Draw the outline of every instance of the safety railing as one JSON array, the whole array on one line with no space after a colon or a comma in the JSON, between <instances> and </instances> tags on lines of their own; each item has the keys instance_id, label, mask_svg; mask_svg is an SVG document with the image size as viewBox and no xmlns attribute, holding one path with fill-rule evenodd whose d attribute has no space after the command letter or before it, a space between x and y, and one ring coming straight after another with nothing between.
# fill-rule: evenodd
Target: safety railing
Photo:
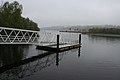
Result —
<instances>
[{"instance_id":1,"label":"safety railing","mask_svg":"<svg viewBox=\"0 0 120 80\"><path fill-rule=\"evenodd\" d=\"M33 44L38 43L39 36L38 31L28 30L19 29L9 28L0 27L0 44Z\"/></svg>"}]
</instances>

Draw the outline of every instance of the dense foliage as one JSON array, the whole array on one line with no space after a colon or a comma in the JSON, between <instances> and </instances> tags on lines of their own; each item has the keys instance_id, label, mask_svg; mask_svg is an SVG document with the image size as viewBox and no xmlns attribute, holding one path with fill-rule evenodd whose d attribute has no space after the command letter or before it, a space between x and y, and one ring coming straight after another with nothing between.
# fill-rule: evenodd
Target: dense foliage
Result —
<instances>
[{"instance_id":1,"label":"dense foliage","mask_svg":"<svg viewBox=\"0 0 120 80\"><path fill-rule=\"evenodd\" d=\"M34 22L28 18L25 18L21 16L23 8L22 5L21 5L16 1L15 1L12 3L6 2L0 6L0 27L4 27L15 28L23 29L34 30L39 30L38 25Z\"/></svg>"},{"instance_id":2,"label":"dense foliage","mask_svg":"<svg viewBox=\"0 0 120 80\"><path fill-rule=\"evenodd\" d=\"M90 30L89 28L89 33L94 33L107 34L120 34L120 28L91 28Z\"/></svg>"}]
</instances>

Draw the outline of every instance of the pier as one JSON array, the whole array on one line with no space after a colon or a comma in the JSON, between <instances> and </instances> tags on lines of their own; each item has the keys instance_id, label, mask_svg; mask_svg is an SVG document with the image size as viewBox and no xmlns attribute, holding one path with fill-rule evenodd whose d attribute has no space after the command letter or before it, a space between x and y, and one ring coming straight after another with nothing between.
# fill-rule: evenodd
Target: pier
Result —
<instances>
[{"instance_id":1,"label":"pier","mask_svg":"<svg viewBox=\"0 0 120 80\"><path fill-rule=\"evenodd\" d=\"M32 56L29 57L24 59L20 58L20 60L14 61L13 59L13 62L9 64L2 65L0 68L0 73L2 73L14 67L17 67L24 64L29 63L38 59L43 58L45 57L53 54L56 53L56 65L59 65L59 55L63 55L59 53L62 52L73 49L78 48L82 47L81 46L81 34L75 33L71 33L57 32L57 33L53 31L54 32L36 31L28 30L18 29L10 28L0 27L0 44L5 50L6 52L7 48L6 50L3 45L8 45L13 46L17 44L18 45L36 45L35 48L41 50L45 50L46 52L44 53ZM79 57L80 55L80 50L78 55ZM17 51L20 51L20 48L18 48L19 50ZM0 50L3 52L3 49ZM12 49L15 50L15 49L16 48ZM15 54L17 54L16 51ZM22 55L21 51L20 53ZM12 53L11 57L13 55ZM22 57L20 55L18 56ZM9 49L11 49L10 47ZM9 53L9 50L8 51Z\"/></svg>"},{"instance_id":2,"label":"pier","mask_svg":"<svg viewBox=\"0 0 120 80\"><path fill-rule=\"evenodd\" d=\"M39 40L40 44L36 45L37 47L36 46L37 49L49 51L54 52L59 52L66 51L72 49L81 47L81 34L73 33L60 33L56 34L52 33L43 33L45 34L41 33L43 35L40 36L41 38L40 42Z\"/></svg>"},{"instance_id":3,"label":"pier","mask_svg":"<svg viewBox=\"0 0 120 80\"><path fill-rule=\"evenodd\" d=\"M47 32L39 31L41 32L37 31L29 30L18 29L10 28L0 27L0 44L11 44L9 45L17 44L31 44L36 45L36 48L39 49L49 51L56 52L60 52L76 48L79 48L81 45L81 34L77 33L68 33L62 32L54 33L54 31L52 32Z\"/></svg>"}]
</instances>

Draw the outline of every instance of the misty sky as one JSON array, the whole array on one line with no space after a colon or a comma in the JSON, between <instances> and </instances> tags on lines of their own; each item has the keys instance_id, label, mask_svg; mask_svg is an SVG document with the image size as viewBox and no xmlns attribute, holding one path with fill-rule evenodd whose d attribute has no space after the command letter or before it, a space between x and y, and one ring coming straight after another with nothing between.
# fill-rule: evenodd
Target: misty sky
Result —
<instances>
[{"instance_id":1,"label":"misty sky","mask_svg":"<svg viewBox=\"0 0 120 80\"><path fill-rule=\"evenodd\" d=\"M39 27L59 26L63 26L78 25L101 25L107 24L120 25L120 0L16 0L17 1L21 4L22 4L24 9L23 10L23 14L21 14L25 17L28 17L37 23L38 23ZM7 1L11 2L15 0L1 0L0 0L0 4L3 1Z\"/></svg>"}]
</instances>

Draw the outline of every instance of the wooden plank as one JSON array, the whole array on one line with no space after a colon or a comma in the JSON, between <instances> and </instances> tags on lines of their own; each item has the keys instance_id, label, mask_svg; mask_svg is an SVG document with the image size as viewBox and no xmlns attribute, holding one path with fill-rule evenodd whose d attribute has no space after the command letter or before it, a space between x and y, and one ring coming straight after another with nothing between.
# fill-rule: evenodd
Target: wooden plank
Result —
<instances>
[{"instance_id":1,"label":"wooden plank","mask_svg":"<svg viewBox=\"0 0 120 80\"><path fill-rule=\"evenodd\" d=\"M56 46L39 46L38 44L36 48L39 49L48 51L57 52L59 49L59 52L68 50L76 48L79 48L81 46L79 44L69 45L70 44L66 44L64 45L60 45L58 49L56 44Z\"/></svg>"}]
</instances>

